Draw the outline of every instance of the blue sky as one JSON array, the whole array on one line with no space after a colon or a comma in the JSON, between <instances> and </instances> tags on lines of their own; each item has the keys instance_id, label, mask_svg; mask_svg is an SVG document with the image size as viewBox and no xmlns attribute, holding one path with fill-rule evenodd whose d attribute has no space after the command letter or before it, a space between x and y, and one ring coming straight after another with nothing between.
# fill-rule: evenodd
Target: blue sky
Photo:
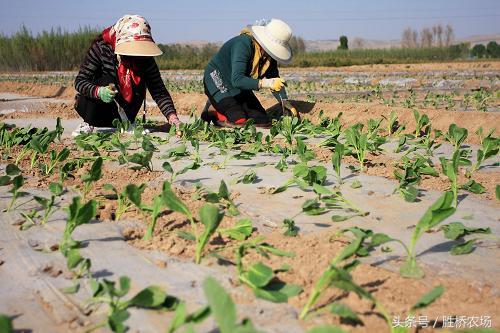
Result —
<instances>
[{"instance_id":1,"label":"blue sky","mask_svg":"<svg viewBox=\"0 0 500 333\"><path fill-rule=\"evenodd\" d=\"M404 28L409 26L419 30L423 27L439 23L453 25L456 37L467 37L472 35L500 33L500 0L421 0L417 1L389 0L352 0L348 1L320 0L299 1L295 0L256 0L252 1L224 0L188 0L178 1L116 0L0 0L0 33L7 35L17 31L23 23L34 33L53 27L60 27L72 31L81 26L102 27L111 25L123 14L140 14L146 17L152 25L153 35L156 40L163 43L194 40L223 41L233 36L243 26L257 19L274 17L283 19L290 24L295 34L308 39L336 39L343 34L348 36L382 40L399 39Z\"/></svg>"}]
</instances>

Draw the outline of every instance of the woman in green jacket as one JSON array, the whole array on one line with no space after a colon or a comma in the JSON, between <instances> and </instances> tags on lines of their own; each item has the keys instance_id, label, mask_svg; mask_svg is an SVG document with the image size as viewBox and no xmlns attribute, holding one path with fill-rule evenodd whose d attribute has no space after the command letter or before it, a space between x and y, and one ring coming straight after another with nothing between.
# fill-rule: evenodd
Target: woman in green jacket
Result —
<instances>
[{"instance_id":1,"label":"woman in green jacket","mask_svg":"<svg viewBox=\"0 0 500 333\"><path fill-rule=\"evenodd\" d=\"M284 79L279 78L278 63L289 63L292 57L292 53L289 43L293 33L290 28L284 21L273 19L268 22L262 22L242 30L241 34L227 41L213 57L205 68L204 77L204 88L209 100L202 114L202 119L213 122L222 126L235 126L242 125L249 119L253 119L256 126L269 127L270 121L265 110L252 91L269 88L277 100L296 117L297 113L287 98ZM215 111L209 111L210 104L214 107Z\"/></svg>"}]
</instances>

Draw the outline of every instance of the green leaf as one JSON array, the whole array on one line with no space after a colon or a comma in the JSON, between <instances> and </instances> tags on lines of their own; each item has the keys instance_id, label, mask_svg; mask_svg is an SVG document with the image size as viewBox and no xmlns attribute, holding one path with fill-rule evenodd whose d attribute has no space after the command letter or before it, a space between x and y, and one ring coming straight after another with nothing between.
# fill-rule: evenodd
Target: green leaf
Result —
<instances>
[{"instance_id":1,"label":"green leaf","mask_svg":"<svg viewBox=\"0 0 500 333\"><path fill-rule=\"evenodd\" d=\"M5 176L0 176L0 186L4 186L12 184L11 183L11 178L9 176L3 175Z\"/></svg>"},{"instance_id":2,"label":"green leaf","mask_svg":"<svg viewBox=\"0 0 500 333\"><path fill-rule=\"evenodd\" d=\"M221 233L228 236L229 237L236 240L242 241L249 237L252 233L253 229L252 221L249 219L242 219L237 222L233 228L223 229L220 230Z\"/></svg>"},{"instance_id":3,"label":"green leaf","mask_svg":"<svg viewBox=\"0 0 500 333\"><path fill-rule=\"evenodd\" d=\"M126 303L130 306L134 306L144 308L157 308L161 306L165 301L168 295L158 286L153 285L146 288L142 290L138 293L131 299Z\"/></svg>"},{"instance_id":4,"label":"green leaf","mask_svg":"<svg viewBox=\"0 0 500 333\"><path fill-rule=\"evenodd\" d=\"M414 310L422 309L430 305L442 295L444 291L444 286L440 285L434 288L429 292L423 296L412 306L411 311L416 311Z\"/></svg>"},{"instance_id":5,"label":"green leaf","mask_svg":"<svg viewBox=\"0 0 500 333\"><path fill-rule=\"evenodd\" d=\"M342 303L338 302L333 302L329 307L330 312L344 319L357 323L362 323L361 321L355 312L348 306Z\"/></svg>"},{"instance_id":6,"label":"green leaf","mask_svg":"<svg viewBox=\"0 0 500 333\"><path fill-rule=\"evenodd\" d=\"M141 202L141 198L144 187L141 185L139 188L137 185L133 184L128 184L125 188L125 192L127 196L128 199L139 208L142 206Z\"/></svg>"},{"instance_id":7,"label":"green leaf","mask_svg":"<svg viewBox=\"0 0 500 333\"><path fill-rule=\"evenodd\" d=\"M49 185L49 189L53 195L58 196L62 194L63 190L62 184L61 183L51 182Z\"/></svg>"},{"instance_id":8,"label":"green leaf","mask_svg":"<svg viewBox=\"0 0 500 333\"><path fill-rule=\"evenodd\" d=\"M80 254L78 250L79 249L71 249L67 254L67 266L69 269L73 269L78 266L79 263L84 259Z\"/></svg>"},{"instance_id":9,"label":"green leaf","mask_svg":"<svg viewBox=\"0 0 500 333\"><path fill-rule=\"evenodd\" d=\"M120 333L122 333L126 331L126 327L123 323L129 318L130 314L125 310L116 310L113 312L108 317L108 324L110 328L113 332Z\"/></svg>"},{"instance_id":10,"label":"green leaf","mask_svg":"<svg viewBox=\"0 0 500 333\"><path fill-rule=\"evenodd\" d=\"M76 224L79 225L88 223L96 215L97 203L95 200L91 200L84 204L83 206L79 207L78 212L76 216ZM78 202L79 204L79 199Z\"/></svg>"},{"instance_id":11,"label":"green leaf","mask_svg":"<svg viewBox=\"0 0 500 333\"><path fill-rule=\"evenodd\" d=\"M270 282L273 277L273 270L268 266L260 262L256 264L253 264L246 272L242 274L240 278L251 287L255 289L256 288L260 288L266 286Z\"/></svg>"},{"instance_id":12,"label":"green leaf","mask_svg":"<svg viewBox=\"0 0 500 333\"><path fill-rule=\"evenodd\" d=\"M181 230L176 232L177 236L186 240L195 242L196 240L196 238L194 234L192 233Z\"/></svg>"},{"instance_id":13,"label":"green leaf","mask_svg":"<svg viewBox=\"0 0 500 333\"><path fill-rule=\"evenodd\" d=\"M353 215L349 216L333 215L331 217L332 222L340 222L345 221L353 217Z\"/></svg>"},{"instance_id":14,"label":"green leaf","mask_svg":"<svg viewBox=\"0 0 500 333\"><path fill-rule=\"evenodd\" d=\"M214 316L216 322L221 333L233 333L236 325L237 316L235 305L228 293L224 289L214 278L210 277L203 282L203 288L207 301Z\"/></svg>"},{"instance_id":15,"label":"green leaf","mask_svg":"<svg viewBox=\"0 0 500 333\"><path fill-rule=\"evenodd\" d=\"M356 180L353 181L351 185L351 188L356 189L362 187L362 185L360 181L356 179Z\"/></svg>"},{"instance_id":16,"label":"green leaf","mask_svg":"<svg viewBox=\"0 0 500 333\"><path fill-rule=\"evenodd\" d=\"M7 315L0 314L0 332L3 333L10 333L14 332L12 321Z\"/></svg>"},{"instance_id":17,"label":"green leaf","mask_svg":"<svg viewBox=\"0 0 500 333\"><path fill-rule=\"evenodd\" d=\"M230 193L226 184L223 179L220 184L218 194L220 198L224 198L224 199L228 200L230 196Z\"/></svg>"},{"instance_id":18,"label":"green leaf","mask_svg":"<svg viewBox=\"0 0 500 333\"><path fill-rule=\"evenodd\" d=\"M69 287L61 289L62 292L66 294L74 294L78 292L80 288L80 285L77 281L76 283Z\"/></svg>"},{"instance_id":19,"label":"green leaf","mask_svg":"<svg viewBox=\"0 0 500 333\"><path fill-rule=\"evenodd\" d=\"M168 161L166 161L162 164L162 168L166 171L172 174L174 173L173 169L171 165Z\"/></svg>"},{"instance_id":20,"label":"green leaf","mask_svg":"<svg viewBox=\"0 0 500 333\"><path fill-rule=\"evenodd\" d=\"M495 192L497 200L500 200L500 184L497 184L495 190Z\"/></svg>"},{"instance_id":21,"label":"green leaf","mask_svg":"<svg viewBox=\"0 0 500 333\"><path fill-rule=\"evenodd\" d=\"M6 167L5 172L6 170L6 175L11 176L15 176L20 174L21 172L21 170L16 166L18 165L12 164L8 164Z\"/></svg>"},{"instance_id":22,"label":"green leaf","mask_svg":"<svg viewBox=\"0 0 500 333\"><path fill-rule=\"evenodd\" d=\"M315 193L322 195L331 195L334 193L324 186L317 184L318 183L313 183L313 189Z\"/></svg>"},{"instance_id":23,"label":"green leaf","mask_svg":"<svg viewBox=\"0 0 500 333\"><path fill-rule=\"evenodd\" d=\"M472 253L474 249L474 245L477 240L478 239L472 239L463 243L457 244L453 246L450 250L451 255L460 255Z\"/></svg>"},{"instance_id":24,"label":"green leaf","mask_svg":"<svg viewBox=\"0 0 500 333\"><path fill-rule=\"evenodd\" d=\"M449 191L446 192L431 205L426 212L419 221L416 226L415 231L419 233L422 231L426 231L435 226L450 216L453 215L456 209L452 207L453 199L453 193Z\"/></svg>"},{"instance_id":25,"label":"green leaf","mask_svg":"<svg viewBox=\"0 0 500 333\"><path fill-rule=\"evenodd\" d=\"M164 202L170 210L181 213L190 218L193 216L188 208L180 198L178 198L172 190L169 182L165 181L163 185L163 187L162 198Z\"/></svg>"},{"instance_id":26,"label":"green leaf","mask_svg":"<svg viewBox=\"0 0 500 333\"><path fill-rule=\"evenodd\" d=\"M376 247L391 241L393 241L393 239L389 236L383 233L377 233L373 235L372 234L370 245L368 246L372 247Z\"/></svg>"},{"instance_id":27,"label":"green leaf","mask_svg":"<svg viewBox=\"0 0 500 333\"><path fill-rule=\"evenodd\" d=\"M486 192L486 188L482 185L473 180L471 180L469 181L461 186L460 185L460 189L463 189L476 194L480 194Z\"/></svg>"},{"instance_id":28,"label":"green leaf","mask_svg":"<svg viewBox=\"0 0 500 333\"><path fill-rule=\"evenodd\" d=\"M297 285L289 285L282 282L272 282L265 286L266 287L254 289L254 293L257 297L271 301L277 303L283 303L287 302L289 297L295 296L302 292L302 288Z\"/></svg>"},{"instance_id":29,"label":"green leaf","mask_svg":"<svg viewBox=\"0 0 500 333\"><path fill-rule=\"evenodd\" d=\"M459 238L471 234L476 233L491 234L491 228L470 228L465 226L460 222L452 222L452 223L445 225L441 228L444 232L445 237L448 239L455 240Z\"/></svg>"},{"instance_id":30,"label":"green leaf","mask_svg":"<svg viewBox=\"0 0 500 333\"><path fill-rule=\"evenodd\" d=\"M205 227L202 234L199 238L196 246L195 257L195 262L198 263L200 262L203 249L210 238L216 230L222 220L224 215L219 210L217 206L210 204L206 204L201 207L199 212L200 220Z\"/></svg>"}]
</instances>

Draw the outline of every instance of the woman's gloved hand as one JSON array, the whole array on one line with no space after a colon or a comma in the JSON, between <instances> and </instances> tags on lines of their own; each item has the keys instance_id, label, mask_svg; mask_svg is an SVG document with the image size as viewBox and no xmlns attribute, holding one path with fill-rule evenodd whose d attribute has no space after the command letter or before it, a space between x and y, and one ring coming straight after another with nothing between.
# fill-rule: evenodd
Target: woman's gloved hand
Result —
<instances>
[{"instance_id":1,"label":"woman's gloved hand","mask_svg":"<svg viewBox=\"0 0 500 333\"><path fill-rule=\"evenodd\" d=\"M104 102L107 103L111 103L114 99L117 93L117 91L116 90L112 90L109 86L102 86L98 88L97 96Z\"/></svg>"},{"instance_id":2,"label":"woman's gloved hand","mask_svg":"<svg viewBox=\"0 0 500 333\"><path fill-rule=\"evenodd\" d=\"M283 86L285 85L285 81L281 78L277 77L279 78L273 78L269 79L265 78L260 80L259 83L259 88L268 88L274 91L280 91Z\"/></svg>"},{"instance_id":3,"label":"woman's gloved hand","mask_svg":"<svg viewBox=\"0 0 500 333\"><path fill-rule=\"evenodd\" d=\"M293 117L299 117L298 111L296 109L291 103L289 100L282 100L282 104L284 109L286 109L290 113L289 115Z\"/></svg>"}]
</instances>

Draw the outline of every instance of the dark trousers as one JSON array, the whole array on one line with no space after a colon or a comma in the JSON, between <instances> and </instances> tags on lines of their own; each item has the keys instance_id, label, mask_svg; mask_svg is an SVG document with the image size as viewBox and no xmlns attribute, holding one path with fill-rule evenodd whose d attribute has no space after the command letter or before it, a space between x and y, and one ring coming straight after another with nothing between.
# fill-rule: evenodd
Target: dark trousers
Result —
<instances>
[{"instance_id":1,"label":"dark trousers","mask_svg":"<svg viewBox=\"0 0 500 333\"><path fill-rule=\"evenodd\" d=\"M234 123L241 119L253 119L255 124L268 124L270 121L264 108L253 92L250 90L244 90L239 94L233 97L228 97L224 98L219 102L217 103L205 87L205 93L209 99L213 107L220 113L227 117L230 122Z\"/></svg>"},{"instance_id":2,"label":"dark trousers","mask_svg":"<svg viewBox=\"0 0 500 333\"><path fill-rule=\"evenodd\" d=\"M83 118L83 120L91 126L100 127L113 127L112 123L114 119L121 119L117 109L117 106L115 101L108 103L92 98L87 97L82 95L78 95L75 105L76 112ZM94 83L100 86L106 86L111 83L115 83L113 78L110 76L105 76L96 80Z\"/></svg>"}]
</instances>

